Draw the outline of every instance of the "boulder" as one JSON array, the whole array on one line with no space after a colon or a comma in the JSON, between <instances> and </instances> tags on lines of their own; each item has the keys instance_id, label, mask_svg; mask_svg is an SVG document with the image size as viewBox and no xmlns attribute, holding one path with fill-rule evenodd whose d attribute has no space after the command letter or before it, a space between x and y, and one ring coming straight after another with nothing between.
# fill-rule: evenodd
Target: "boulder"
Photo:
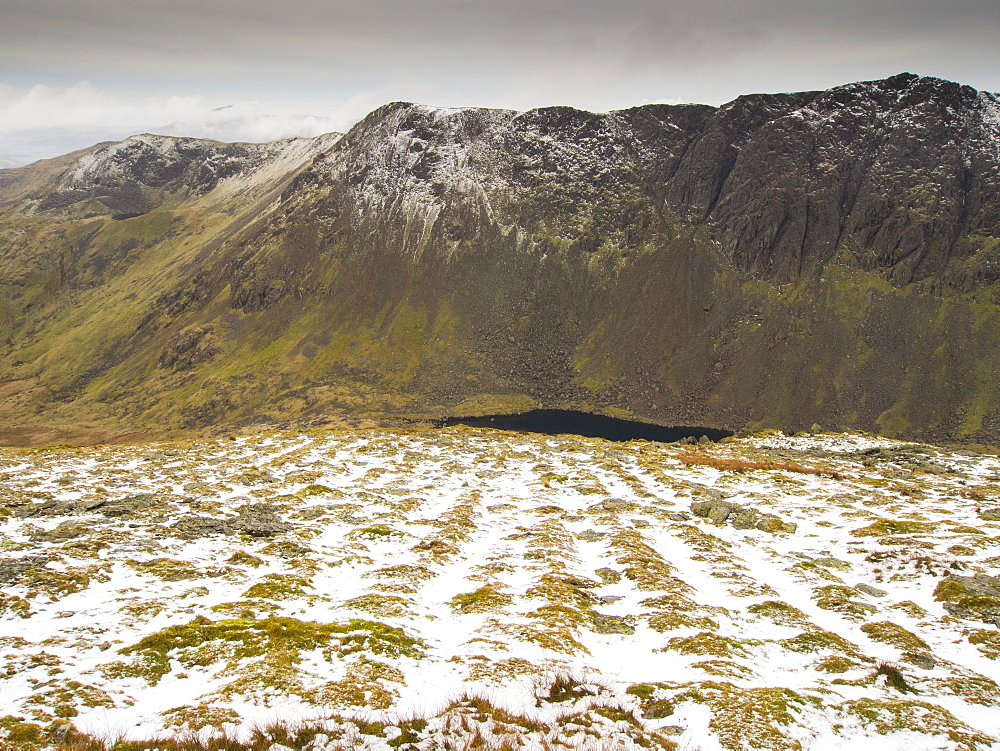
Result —
<instances>
[{"instance_id":1,"label":"boulder","mask_svg":"<svg viewBox=\"0 0 1000 751\"><path fill-rule=\"evenodd\" d=\"M5 584L14 581L27 571L34 568L43 568L49 560L41 556L26 556L21 558L0 559L0 584Z\"/></svg>"},{"instance_id":2,"label":"boulder","mask_svg":"<svg viewBox=\"0 0 1000 751\"><path fill-rule=\"evenodd\" d=\"M874 597L879 598L887 596L887 592L867 584L862 583L855 585L854 589L862 593Z\"/></svg>"},{"instance_id":3,"label":"boulder","mask_svg":"<svg viewBox=\"0 0 1000 751\"><path fill-rule=\"evenodd\" d=\"M771 533L794 533L797 528L797 524L786 522L773 514L761 514L758 510L723 500L703 500L692 502L690 506L691 512L696 516L708 519L720 527L727 522L737 529L756 529Z\"/></svg>"},{"instance_id":4,"label":"boulder","mask_svg":"<svg viewBox=\"0 0 1000 751\"><path fill-rule=\"evenodd\" d=\"M630 635L635 633L635 627L629 623L629 618L598 613L594 612L591 616L592 625L594 630L598 633L605 634L619 634Z\"/></svg>"},{"instance_id":5,"label":"boulder","mask_svg":"<svg viewBox=\"0 0 1000 751\"><path fill-rule=\"evenodd\" d=\"M739 511L732 515L729 521L735 529L751 529L755 528L759 520L760 516L759 512L755 509L749 508L741 508Z\"/></svg>"},{"instance_id":6,"label":"boulder","mask_svg":"<svg viewBox=\"0 0 1000 751\"><path fill-rule=\"evenodd\" d=\"M983 574L976 574L970 577L950 575L941 580L934 591L935 599L942 602L945 609L952 615L956 617L982 621L1000 626L1000 578Z\"/></svg>"}]
</instances>

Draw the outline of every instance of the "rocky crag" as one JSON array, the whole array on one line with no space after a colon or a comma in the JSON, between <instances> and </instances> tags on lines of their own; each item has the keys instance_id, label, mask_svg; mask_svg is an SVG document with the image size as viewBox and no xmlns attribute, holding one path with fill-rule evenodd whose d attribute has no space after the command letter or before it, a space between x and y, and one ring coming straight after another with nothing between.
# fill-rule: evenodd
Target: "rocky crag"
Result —
<instances>
[{"instance_id":1,"label":"rocky crag","mask_svg":"<svg viewBox=\"0 0 1000 751\"><path fill-rule=\"evenodd\" d=\"M143 135L0 174L0 313L6 345L0 360L0 414L7 441L102 440L129 430L199 430L250 423L347 418L424 419L545 407L588 410L670 424L708 425L733 430L819 425L913 438L995 443L1000 437L1000 104L997 96L943 80L906 74L819 92L745 96L721 107L650 105L600 115L557 106L524 112L387 104L343 134L253 146Z\"/></svg>"}]
</instances>

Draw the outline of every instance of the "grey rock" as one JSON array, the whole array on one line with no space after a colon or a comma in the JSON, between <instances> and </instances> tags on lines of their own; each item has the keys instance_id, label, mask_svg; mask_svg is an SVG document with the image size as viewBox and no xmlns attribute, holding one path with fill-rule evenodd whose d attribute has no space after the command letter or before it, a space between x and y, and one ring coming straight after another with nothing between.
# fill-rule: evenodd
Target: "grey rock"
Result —
<instances>
[{"instance_id":1,"label":"grey rock","mask_svg":"<svg viewBox=\"0 0 1000 751\"><path fill-rule=\"evenodd\" d=\"M762 519L757 523L756 528L759 530L771 533L786 533L791 534L797 531L797 524L785 521L774 515L764 515Z\"/></svg>"},{"instance_id":2,"label":"grey rock","mask_svg":"<svg viewBox=\"0 0 1000 751\"><path fill-rule=\"evenodd\" d=\"M631 618L603 614L594 612L591 617L593 629L598 633L605 634L622 634L629 635L634 634L635 628L630 622Z\"/></svg>"},{"instance_id":3,"label":"grey rock","mask_svg":"<svg viewBox=\"0 0 1000 751\"><path fill-rule=\"evenodd\" d=\"M673 736L678 736L683 734L686 730L683 726L675 725L670 725L659 728L657 732L664 735Z\"/></svg>"},{"instance_id":4,"label":"grey rock","mask_svg":"<svg viewBox=\"0 0 1000 751\"><path fill-rule=\"evenodd\" d=\"M749 508L742 508L730 518L730 522L735 529L752 529L756 527L760 515L757 510Z\"/></svg>"},{"instance_id":5,"label":"grey rock","mask_svg":"<svg viewBox=\"0 0 1000 751\"><path fill-rule=\"evenodd\" d=\"M152 494L139 494L108 502L102 504L96 509L103 515L109 517L125 517L130 515L139 510L151 507L160 501L159 496Z\"/></svg>"},{"instance_id":6,"label":"grey rock","mask_svg":"<svg viewBox=\"0 0 1000 751\"><path fill-rule=\"evenodd\" d=\"M268 552L281 558L288 559L303 557L312 554L311 549L293 542L285 541L279 541L268 546Z\"/></svg>"},{"instance_id":7,"label":"grey rock","mask_svg":"<svg viewBox=\"0 0 1000 751\"><path fill-rule=\"evenodd\" d=\"M52 530L45 530L31 534L28 538L34 542L46 542L57 543L62 542L82 536L92 531L90 526L81 524L74 521L68 521L62 523Z\"/></svg>"},{"instance_id":8,"label":"grey rock","mask_svg":"<svg viewBox=\"0 0 1000 751\"><path fill-rule=\"evenodd\" d=\"M277 478L261 470L255 469L250 469L239 474L231 478L233 482L248 486L253 486L257 485L270 484L277 482Z\"/></svg>"},{"instance_id":9,"label":"grey rock","mask_svg":"<svg viewBox=\"0 0 1000 751\"><path fill-rule=\"evenodd\" d=\"M995 507L982 510L980 513L979 518L985 521L1000 521L1000 507Z\"/></svg>"},{"instance_id":10,"label":"grey rock","mask_svg":"<svg viewBox=\"0 0 1000 751\"><path fill-rule=\"evenodd\" d=\"M588 542L596 542L602 539L605 535L604 533L598 532L592 529L588 529L575 535L577 538Z\"/></svg>"},{"instance_id":11,"label":"grey rock","mask_svg":"<svg viewBox=\"0 0 1000 751\"><path fill-rule=\"evenodd\" d=\"M633 526L640 529L645 528L649 528L650 524L647 520L641 519L633 519L632 522Z\"/></svg>"},{"instance_id":12,"label":"grey rock","mask_svg":"<svg viewBox=\"0 0 1000 751\"><path fill-rule=\"evenodd\" d=\"M192 516L186 516L171 526L170 530L179 537L186 538L196 538L221 534L234 534L234 529L229 520L210 517Z\"/></svg>"},{"instance_id":13,"label":"grey rock","mask_svg":"<svg viewBox=\"0 0 1000 751\"><path fill-rule=\"evenodd\" d=\"M717 500L707 501L692 501L690 506L691 512L696 516L705 518L720 526L728 522L737 529L749 529L753 528L772 533L794 533L797 528L797 524L786 522L775 515L767 514L762 515L757 510L724 500Z\"/></svg>"},{"instance_id":14,"label":"grey rock","mask_svg":"<svg viewBox=\"0 0 1000 751\"><path fill-rule=\"evenodd\" d=\"M660 719L671 716L674 712L674 704L670 700L664 699L657 699L643 703L642 714L644 719ZM682 727L678 733L667 733L668 735L675 734L679 734L684 732ZM662 733L666 731L662 728L658 731ZM680 726L668 726L667 727L677 728Z\"/></svg>"},{"instance_id":15,"label":"grey rock","mask_svg":"<svg viewBox=\"0 0 1000 751\"><path fill-rule=\"evenodd\" d=\"M691 503L690 507L693 514L700 517L708 519L718 525L724 524L731 514L742 510L742 507L737 504L722 500L713 500L709 501L696 501Z\"/></svg>"},{"instance_id":16,"label":"grey rock","mask_svg":"<svg viewBox=\"0 0 1000 751\"><path fill-rule=\"evenodd\" d=\"M832 557L820 557L812 560L812 563L816 565L828 568L833 568L842 570L846 570L850 568L851 564L845 561Z\"/></svg>"},{"instance_id":17,"label":"grey rock","mask_svg":"<svg viewBox=\"0 0 1000 751\"><path fill-rule=\"evenodd\" d=\"M1000 578L983 574L976 574L970 577L951 575L944 577L935 590L934 594L936 599L943 602L944 608L952 615L957 617L978 620L1000 626Z\"/></svg>"},{"instance_id":18,"label":"grey rock","mask_svg":"<svg viewBox=\"0 0 1000 751\"><path fill-rule=\"evenodd\" d=\"M614 584L620 582L622 578L621 574L613 569L605 567L596 570L595 573L601 578L605 585Z\"/></svg>"},{"instance_id":19,"label":"grey rock","mask_svg":"<svg viewBox=\"0 0 1000 751\"><path fill-rule=\"evenodd\" d=\"M707 518L713 506L713 501L703 501L693 501L690 505L691 513L698 517Z\"/></svg>"},{"instance_id":20,"label":"grey rock","mask_svg":"<svg viewBox=\"0 0 1000 751\"><path fill-rule=\"evenodd\" d=\"M914 665L919 668L926 670L930 670L934 669L937 663L935 658L931 654L923 653L907 652L902 657L903 661L907 662Z\"/></svg>"},{"instance_id":21,"label":"grey rock","mask_svg":"<svg viewBox=\"0 0 1000 751\"><path fill-rule=\"evenodd\" d=\"M864 594L874 597L879 598L887 596L887 592L870 585L862 583L855 585L854 589Z\"/></svg>"},{"instance_id":22,"label":"grey rock","mask_svg":"<svg viewBox=\"0 0 1000 751\"><path fill-rule=\"evenodd\" d=\"M623 596L611 595L607 595L598 597L598 602L602 605L611 605L623 599Z\"/></svg>"},{"instance_id":23,"label":"grey rock","mask_svg":"<svg viewBox=\"0 0 1000 751\"><path fill-rule=\"evenodd\" d=\"M0 559L0 584L4 584L15 581L24 573L32 569L44 567L48 561L48 558L41 556L26 556L20 558Z\"/></svg>"},{"instance_id":24,"label":"grey rock","mask_svg":"<svg viewBox=\"0 0 1000 751\"><path fill-rule=\"evenodd\" d=\"M690 520L690 515L684 512L680 512L670 511L671 512L666 512L666 516L673 521L681 522Z\"/></svg>"},{"instance_id":25,"label":"grey rock","mask_svg":"<svg viewBox=\"0 0 1000 751\"><path fill-rule=\"evenodd\" d=\"M717 525L721 526L733 515L744 510L742 507L736 504L721 500L715 501L707 516L708 519Z\"/></svg>"},{"instance_id":26,"label":"grey rock","mask_svg":"<svg viewBox=\"0 0 1000 751\"><path fill-rule=\"evenodd\" d=\"M233 535L244 533L254 537L269 537L294 529L293 525L280 520L273 506L266 504L252 504L237 509L237 517L220 518L193 516L184 517L170 528L176 534L181 537L194 538L220 534Z\"/></svg>"},{"instance_id":27,"label":"grey rock","mask_svg":"<svg viewBox=\"0 0 1000 751\"><path fill-rule=\"evenodd\" d=\"M274 507L267 504L255 504L237 508L238 518L233 522L239 531L254 537L270 537L293 529L293 525L280 520Z\"/></svg>"}]
</instances>

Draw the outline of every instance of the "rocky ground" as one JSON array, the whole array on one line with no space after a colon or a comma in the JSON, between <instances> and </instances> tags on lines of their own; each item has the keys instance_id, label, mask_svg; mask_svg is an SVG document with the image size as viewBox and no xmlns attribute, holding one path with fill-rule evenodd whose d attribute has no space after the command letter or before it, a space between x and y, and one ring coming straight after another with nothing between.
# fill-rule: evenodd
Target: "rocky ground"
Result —
<instances>
[{"instance_id":1,"label":"rocky ground","mask_svg":"<svg viewBox=\"0 0 1000 751\"><path fill-rule=\"evenodd\" d=\"M159 738L264 738L274 748L797 748L990 749L1000 737L1000 632L1000 458L860 435L761 435L710 445L670 445L452 428L427 431L291 431L215 440L99 447L0 450L0 692L4 696L0 733L7 748L56 746L84 733L104 741Z\"/></svg>"}]
</instances>

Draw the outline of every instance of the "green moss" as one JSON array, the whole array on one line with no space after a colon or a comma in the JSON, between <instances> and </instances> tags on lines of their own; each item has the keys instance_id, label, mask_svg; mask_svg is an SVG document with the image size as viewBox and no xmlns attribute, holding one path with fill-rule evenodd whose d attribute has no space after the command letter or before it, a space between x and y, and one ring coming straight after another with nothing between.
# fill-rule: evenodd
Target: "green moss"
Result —
<instances>
[{"instance_id":1,"label":"green moss","mask_svg":"<svg viewBox=\"0 0 1000 751\"><path fill-rule=\"evenodd\" d=\"M46 740L43 729L40 725L30 722L25 722L24 718L7 715L0 718L0 743L2 748L11 750L31 747L35 744L41 744Z\"/></svg>"},{"instance_id":2,"label":"green moss","mask_svg":"<svg viewBox=\"0 0 1000 751\"><path fill-rule=\"evenodd\" d=\"M951 555L960 556L973 556L976 552L974 549L964 545L951 545L947 550Z\"/></svg>"},{"instance_id":3,"label":"green moss","mask_svg":"<svg viewBox=\"0 0 1000 751\"><path fill-rule=\"evenodd\" d=\"M366 594L346 601L342 605L347 608L361 610L382 617L402 618L412 614L414 607L413 601L402 597L389 595Z\"/></svg>"},{"instance_id":4,"label":"green moss","mask_svg":"<svg viewBox=\"0 0 1000 751\"><path fill-rule=\"evenodd\" d=\"M506 624L494 621L489 624L493 630L536 645L550 651L571 655L590 654L586 647L576 639L574 630L567 628L547 628L543 626L520 624Z\"/></svg>"},{"instance_id":5,"label":"green moss","mask_svg":"<svg viewBox=\"0 0 1000 751\"><path fill-rule=\"evenodd\" d=\"M30 602L21 597L0 592L0 616L9 613L21 618L30 618L32 614Z\"/></svg>"},{"instance_id":6,"label":"green moss","mask_svg":"<svg viewBox=\"0 0 1000 751\"><path fill-rule=\"evenodd\" d=\"M415 584L432 578L437 575L425 566L406 564L400 564L394 566L384 567L370 572L366 574L366 578L385 579L400 579L406 582Z\"/></svg>"},{"instance_id":7,"label":"green moss","mask_svg":"<svg viewBox=\"0 0 1000 751\"><path fill-rule=\"evenodd\" d=\"M852 530L851 535L858 537L879 537L918 534L933 534L938 528L938 524L925 522L885 519L880 519L860 529Z\"/></svg>"},{"instance_id":8,"label":"green moss","mask_svg":"<svg viewBox=\"0 0 1000 751\"><path fill-rule=\"evenodd\" d=\"M703 631L709 630L713 631L719 628L718 622L709 617L705 616L684 607L679 607L674 610L653 612L646 616L647 625L653 630L662 633L683 629L699 629Z\"/></svg>"},{"instance_id":9,"label":"green moss","mask_svg":"<svg viewBox=\"0 0 1000 751\"><path fill-rule=\"evenodd\" d=\"M908 616L915 619L919 619L927 616L928 612L923 608L911 601L907 600L908 601L902 601L891 606L892 609L900 610Z\"/></svg>"},{"instance_id":10,"label":"green moss","mask_svg":"<svg viewBox=\"0 0 1000 751\"><path fill-rule=\"evenodd\" d=\"M858 659L863 659L863 655L855 645L837 634L828 631L810 630L780 642L784 648L794 652L808 653L832 652L838 655Z\"/></svg>"},{"instance_id":11,"label":"green moss","mask_svg":"<svg viewBox=\"0 0 1000 751\"><path fill-rule=\"evenodd\" d=\"M994 681L987 677L967 672L952 676L935 681L935 685L944 689L948 692L957 696L970 703L991 707L996 707L1000 702L1000 686Z\"/></svg>"},{"instance_id":12,"label":"green moss","mask_svg":"<svg viewBox=\"0 0 1000 751\"><path fill-rule=\"evenodd\" d=\"M282 600L304 598L312 596L310 592L312 588L308 578L291 574L270 574L244 592L241 597L275 600Z\"/></svg>"},{"instance_id":13,"label":"green moss","mask_svg":"<svg viewBox=\"0 0 1000 751\"><path fill-rule=\"evenodd\" d=\"M354 530L346 536L351 539L385 540L395 538L406 537L406 533L394 529L384 524L375 524L367 527Z\"/></svg>"},{"instance_id":14,"label":"green moss","mask_svg":"<svg viewBox=\"0 0 1000 751\"><path fill-rule=\"evenodd\" d=\"M945 737L963 751L975 751L982 747L989 747L995 740L964 724L946 710L936 705L922 701L862 698L839 705L838 709L856 718L882 736L896 732L907 731Z\"/></svg>"},{"instance_id":15,"label":"green moss","mask_svg":"<svg viewBox=\"0 0 1000 751\"><path fill-rule=\"evenodd\" d=\"M641 683L643 684L633 684L626 689L626 693L637 697L642 700L650 700L653 698L658 686L655 684Z\"/></svg>"},{"instance_id":16,"label":"green moss","mask_svg":"<svg viewBox=\"0 0 1000 751\"><path fill-rule=\"evenodd\" d=\"M688 655L710 655L720 657L729 657L735 655L747 655L746 648L737 640L708 632L703 632L689 637L676 637L669 640L666 648Z\"/></svg>"},{"instance_id":17,"label":"green moss","mask_svg":"<svg viewBox=\"0 0 1000 751\"><path fill-rule=\"evenodd\" d=\"M137 599L133 601L125 602L119 607L120 612L133 618L145 620L154 617L165 610L168 606L165 600L157 598L145 600Z\"/></svg>"},{"instance_id":18,"label":"green moss","mask_svg":"<svg viewBox=\"0 0 1000 751\"><path fill-rule=\"evenodd\" d=\"M995 631L977 630L973 630L966 637L969 642L977 647L977 649L990 659L996 659L1000 658L1000 633Z\"/></svg>"},{"instance_id":19,"label":"green moss","mask_svg":"<svg viewBox=\"0 0 1000 751\"><path fill-rule=\"evenodd\" d=\"M769 600L751 605L747 608L747 612L759 617L766 617L781 625L799 627L809 624L809 620L803 611L782 601Z\"/></svg>"},{"instance_id":20,"label":"green moss","mask_svg":"<svg viewBox=\"0 0 1000 751\"><path fill-rule=\"evenodd\" d=\"M244 660L262 660L264 664L279 668L290 668L298 662L300 652L319 649L330 659L360 653L393 657L407 656L417 658L423 656L423 644L400 629L379 622L352 620L345 623L321 623L284 617L270 617L260 620L233 620L213 621L200 617L184 625L167 627L119 651L122 655L135 657L134 661L111 664L103 671L110 677L141 677L154 685L171 670L171 659L186 667L213 667L222 674L238 672Z\"/></svg>"},{"instance_id":21,"label":"green moss","mask_svg":"<svg viewBox=\"0 0 1000 751\"><path fill-rule=\"evenodd\" d=\"M551 488L553 483L557 483L561 484L569 481L569 477L566 475L562 475L552 472L545 472L540 478L540 482L547 488Z\"/></svg>"},{"instance_id":22,"label":"green moss","mask_svg":"<svg viewBox=\"0 0 1000 751\"><path fill-rule=\"evenodd\" d=\"M789 750L802 748L794 732L786 730L800 726L800 712L806 709L819 707L823 704L818 698L805 695L787 688L776 687L742 688L727 682L704 682L687 688L673 698L675 702L692 701L707 704L712 708L710 727L724 748L742 751L749 746L756 749Z\"/></svg>"},{"instance_id":23,"label":"green moss","mask_svg":"<svg viewBox=\"0 0 1000 751\"><path fill-rule=\"evenodd\" d=\"M693 589L685 582L675 576L676 568L664 560L659 553L645 542L645 538L637 530L623 530L611 536L610 543L612 550L622 553L615 561L624 567L624 576L634 582L639 590L661 592L672 595L679 601L688 600L687 595L693 594Z\"/></svg>"},{"instance_id":24,"label":"green moss","mask_svg":"<svg viewBox=\"0 0 1000 751\"><path fill-rule=\"evenodd\" d=\"M204 704L197 705L186 705L166 710L160 713L165 719L164 728L185 728L190 731L198 732L206 727L221 731L223 724L239 724L241 720L239 714L234 710L227 708Z\"/></svg>"},{"instance_id":25,"label":"green moss","mask_svg":"<svg viewBox=\"0 0 1000 751\"><path fill-rule=\"evenodd\" d=\"M876 608L863 602L857 602L850 598L861 596L858 591L846 586L836 585L827 585L822 587L814 588L813 593L817 607L833 611L850 618L861 619L875 612Z\"/></svg>"},{"instance_id":26,"label":"green moss","mask_svg":"<svg viewBox=\"0 0 1000 751\"><path fill-rule=\"evenodd\" d=\"M950 578L946 578L941 580L934 590L934 599L945 603L945 607L954 615L992 622L1000 611L1000 598L983 594L972 589L962 581Z\"/></svg>"},{"instance_id":27,"label":"green moss","mask_svg":"<svg viewBox=\"0 0 1000 751\"><path fill-rule=\"evenodd\" d=\"M266 561L243 550L238 550L227 559L227 563L250 566L255 568L265 564Z\"/></svg>"},{"instance_id":28,"label":"green moss","mask_svg":"<svg viewBox=\"0 0 1000 751\"><path fill-rule=\"evenodd\" d=\"M823 672L838 674L860 669L863 666L855 660L845 657L837 655L832 655L821 659L815 663L815 668Z\"/></svg>"},{"instance_id":29,"label":"green moss","mask_svg":"<svg viewBox=\"0 0 1000 751\"><path fill-rule=\"evenodd\" d=\"M148 561L128 561L128 565L139 572L146 573L168 582L200 579L206 577L223 575L224 571L218 570L203 570L185 561L167 558L159 558Z\"/></svg>"},{"instance_id":30,"label":"green moss","mask_svg":"<svg viewBox=\"0 0 1000 751\"><path fill-rule=\"evenodd\" d=\"M450 604L452 608L461 613L475 613L496 612L510 605L514 601L511 596L498 590L495 586L485 585L471 592L458 594L451 599Z\"/></svg>"},{"instance_id":31,"label":"green moss","mask_svg":"<svg viewBox=\"0 0 1000 751\"><path fill-rule=\"evenodd\" d=\"M76 568L69 567L62 571L41 567L30 568L21 575L20 583L27 588L29 597L45 594L53 600L58 600L67 595L82 591L90 586L92 579L103 582L108 580L107 571L111 568L107 563L92 566Z\"/></svg>"},{"instance_id":32,"label":"green moss","mask_svg":"<svg viewBox=\"0 0 1000 751\"><path fill-rule=\"evenodd\" d=\"M477 656L473 658L454 656L449 660L462 664L467 664L470 660L475 661L469 672L469 681L487 681L500 684L506 684L528 676L538 676L544 672L542 668L537 665L522 658L516 657L493 661L483 656Z\"/></svg>"},{"instance_id":33,"label":"green moss","mask_svg":"<svg viewBox=\"0 0 1000 751\"><path fill-rule=\"evenodd\" d=\"M868 635L871 639L894 646L905 651L923 651L929 649L927 643L916 635L904 628L891 622L883 621L884 622L867 623L861 627L861 631Z\"/></svg>"},{"instance_id":34,"label":"green moss","mask_svg":"<svg viewBox=\"0 0 1000 751\"><path fill-rule=\"evenodd\" d=\"M58 680L45 683L44 689L34 693L26 699L25 704L38 720L50 720L49 710L58 717L76 716L79 708L113 708L117 705L107 692L99 688L73 680ZM71 709L73 713L67 712Z\"/></svg>"},{"instance_id":35,"label":"green moss","mask_svg":"<svg viewBox=\"0 0 1000 751\"><path fill-rule=\"evenodd\" d=\"M321 495L336 498L341 498L345 495L340 491L321 484L311 484L298 491L298 495L306 497L317 496Z\"/></svg>"},{"instance_id":36,"label":"green moss","mask_svg":"<svg viewBox=\"0 0 1000 751\"><path fill-rule=\"evenodd\" d=\"M730 660L718 660L706 660L691 664L691 667L700 669L713 676L735 678L746 678L754 673L752 670L744 666Z\"/></svg>"}]
</instances>

